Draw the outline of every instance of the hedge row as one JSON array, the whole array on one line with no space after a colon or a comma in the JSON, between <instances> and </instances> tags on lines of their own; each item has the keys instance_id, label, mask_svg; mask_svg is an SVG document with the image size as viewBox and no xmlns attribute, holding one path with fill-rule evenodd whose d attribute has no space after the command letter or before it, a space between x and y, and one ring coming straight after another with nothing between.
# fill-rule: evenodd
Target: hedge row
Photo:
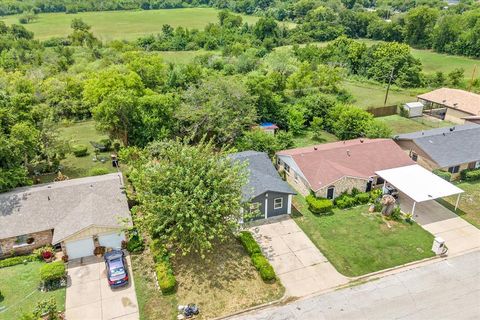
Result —
<instances>
[{"instance_id":1,"label":"hedge row","mask_svg":"<svg viewBox=\"0 0 480 320\"><path fill-rule=\"evenodd\" d=\"M87 155L88 151L88 150L87 146L79 144L80 145L75 145L72 147L72 151L75 156L78 157L83 157Z\"/></svg>"},{"instance_id":2,"label":"hedge row","mask_svg":"<svg viewBox=\"0 0 480 320\"><path fill-rule=\"evenodd\" d=\"M471 181L480 180L480 169L467 169L461 171L461 178L462 180Z\"/></svg>"},{"instance_id":3,"label":"hedge row","mask_svg":"<svg viewBox=\"0 0 480 320\"><path fill-rule=\"evenodd\" d=\"M432 171L434 172L433 173L438 176L447 181L451 181L451 173L437 169Z\"/></svg>"},{"instance_id":4,"label":"hedge row","mask_svg":"<svg viewBox=\"0 0 480 320\"><path fill-rule=\"evenodd\" d=\"M65 264L61 261L56 261L58 262L54 262L43 265L40 270L40 277L42 281L47 282L54 281L60 279L64 277L66 272Z\"/></svg>"},{"instance_id":5,"label":"hedge row","mask_svg":"<svg viewBox=\"0 0 480 320\"><path fill-rule=\"evenodd\" d=\"M331 212L333 207L333 202L329 199L317 198L313 195L308 195L306 198L307 203L310 211L315 214L326 214Z\"/></svg>"},{"instance_id":6,"label":"hedge row","mask_svg":"<svg viewBox=\"0 0 480 320\"><path fill-rule=\"evenodd\" d=\"M25 262L37 261L39 259L37 255L31 254L32 255L28 255L18 256L12 257L1 260L0 261L0 268L3 268L12 266L24 263Z\"/></svg>"},{"instance_id":7,"label":"hedge row","mask_svg":"<svg viewBox=\"0 0 480 320\"><path fill-rule=\"evenodd\" d=\"M261 252L260 248L250 232L246 231L239 232L238 238L249 255L254 266L258 270L263 281L276 281L276 276L273 268L269 262L264 256Z\"/></svg>"},{"instance_id":8,"label":"hedge row","mask_svg":"<svg viewBox=\"0 0 480 320\"><path fill-rule=\"evenodd\" d=\"M155 269L158 283L162 294L170 294L176 291L176 281L170 261L168 252L161 243L157 240L153 240L150 244L150 250L154 261L156 265Z\"/></svg>"},{"instance_id":9,"label":"hedge row","mask_svg":"<svg viewBox=\"0 0 480 320\"><path fill-rule=\"evenodd\" d=\"M336 198L335 199L335 206L341 209L348 208L358 205L362 204L366 204L370 201L371 197L369 193L365 192L361 192L363 193L358 193L354 195L343 194Z\"/></svg>"}]
</instances>

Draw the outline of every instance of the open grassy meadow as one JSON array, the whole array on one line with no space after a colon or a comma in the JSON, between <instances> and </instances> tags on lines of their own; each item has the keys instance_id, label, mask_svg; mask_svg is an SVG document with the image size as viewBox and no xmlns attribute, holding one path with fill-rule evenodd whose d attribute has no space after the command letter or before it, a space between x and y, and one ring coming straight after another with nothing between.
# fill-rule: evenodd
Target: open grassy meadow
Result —
<instances>
[{"instance_id":1,"label":"open grassy meadow","mask_svg":"<svg viewBox=\"0 0 480 320\"><path fill-rule=\"evenodd\" d=\"M37 39L44 40L53 37L62 37L67 35L71 32L70 25L73 18L81 18L88 24L92 26L92 30L96 37L104 41L118 39L133 40L141 36L160 33L162 25L169 24L174 28L180 26L188 28L194 28L201 29L209 23L217 21L218 10L211 8L184 8L180 9L147 10L127 11L84 12L75 14L53 13L39 14L37 20L25 25L26 28L34 32ZM19 15L5 16L1 19L7 24L18 24ZM260 18L253 16L242 15L243 21L251 24L256 22Z\"/></svg>"}]
</instances>

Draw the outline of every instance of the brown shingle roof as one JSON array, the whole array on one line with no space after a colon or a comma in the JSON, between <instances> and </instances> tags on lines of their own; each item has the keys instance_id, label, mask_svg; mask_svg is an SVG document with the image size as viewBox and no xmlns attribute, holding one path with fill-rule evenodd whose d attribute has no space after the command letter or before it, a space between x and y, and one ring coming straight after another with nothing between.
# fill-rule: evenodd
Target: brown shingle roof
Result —
<instances>
[{"instance_id":1,"label":"brown shingle roof","mask_svg":"<svg viewBox=\"0 0 480 320\"><path fill-rule=\"evenodd\" d=\"M458 89L441 88L436 90L417 96L417 98L428 101L443 105L447 107L460 110L469 113L473 115L480 115L480 95L470 92Z\"/></svg>"},{"instance_id":2,"label":"brown shingle roof","mask_svg":"<svg viewBox=\"0 0 480 320\"><path fill-rule=\"evenodd\" d=\"M301 148L281 151L276 154L280 156L289 156L294 160L314 191L329 185L341 178L347 176L367 179L375 175L375 171L415 164L402 149L392 139L355 139L353 140L343 141Z\"/></svg>"}]
</instances>

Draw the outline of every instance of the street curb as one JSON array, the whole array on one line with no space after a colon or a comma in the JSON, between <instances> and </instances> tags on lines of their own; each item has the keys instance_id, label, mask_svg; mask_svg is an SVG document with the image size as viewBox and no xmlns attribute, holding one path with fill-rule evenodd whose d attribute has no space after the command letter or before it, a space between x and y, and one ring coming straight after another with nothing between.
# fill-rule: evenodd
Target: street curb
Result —
<instances>
[{"instance_id":1,"label":"street curb","mask_svg":"<svg viewBox=\"0 0 480 320\"><path fill-rule=\"evenodd\" d=\"M227 315L214 318L212 320L225 320L237 316L250 313L250 312L265 309L272 306L285 304L288 302L299 301L318 296L341 289L345 289L356 285L355 282L359 282L358 285L359 285L370 280L375 280L413 269L420 267L421 265L425 265L445 260L470 253L480 250L480 248L474 248L457 253L453 255L441 256L436 256L416 261L370 273L368 274L356 277L347 277L350 282L338 286L318 291L308 295L300 297L289 296L285 293L280 299L252 307ZM380 275L384 276L376 277Z\"/></svg>"}]
</instances>

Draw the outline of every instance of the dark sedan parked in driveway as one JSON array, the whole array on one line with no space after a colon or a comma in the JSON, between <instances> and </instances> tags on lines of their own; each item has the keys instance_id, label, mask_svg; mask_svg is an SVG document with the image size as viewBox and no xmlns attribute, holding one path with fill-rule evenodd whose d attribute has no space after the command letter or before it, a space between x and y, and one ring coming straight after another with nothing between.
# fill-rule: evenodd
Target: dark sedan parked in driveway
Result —
<instances>
[{"instance_id":1,"label":"dark sedan parked in driveway","mask_svg":"<svg viewBox=\"0 0 480 320\"><path fill-rule=\"evenodd\" d=\"M124 255L123 251L119 250L114 250L109 252L105 253L104 257L106 266L108 283L113 288L123 286L127 284L129 279L128 274L128 269L126 261Z\"/></svg>"}]
</instances>

